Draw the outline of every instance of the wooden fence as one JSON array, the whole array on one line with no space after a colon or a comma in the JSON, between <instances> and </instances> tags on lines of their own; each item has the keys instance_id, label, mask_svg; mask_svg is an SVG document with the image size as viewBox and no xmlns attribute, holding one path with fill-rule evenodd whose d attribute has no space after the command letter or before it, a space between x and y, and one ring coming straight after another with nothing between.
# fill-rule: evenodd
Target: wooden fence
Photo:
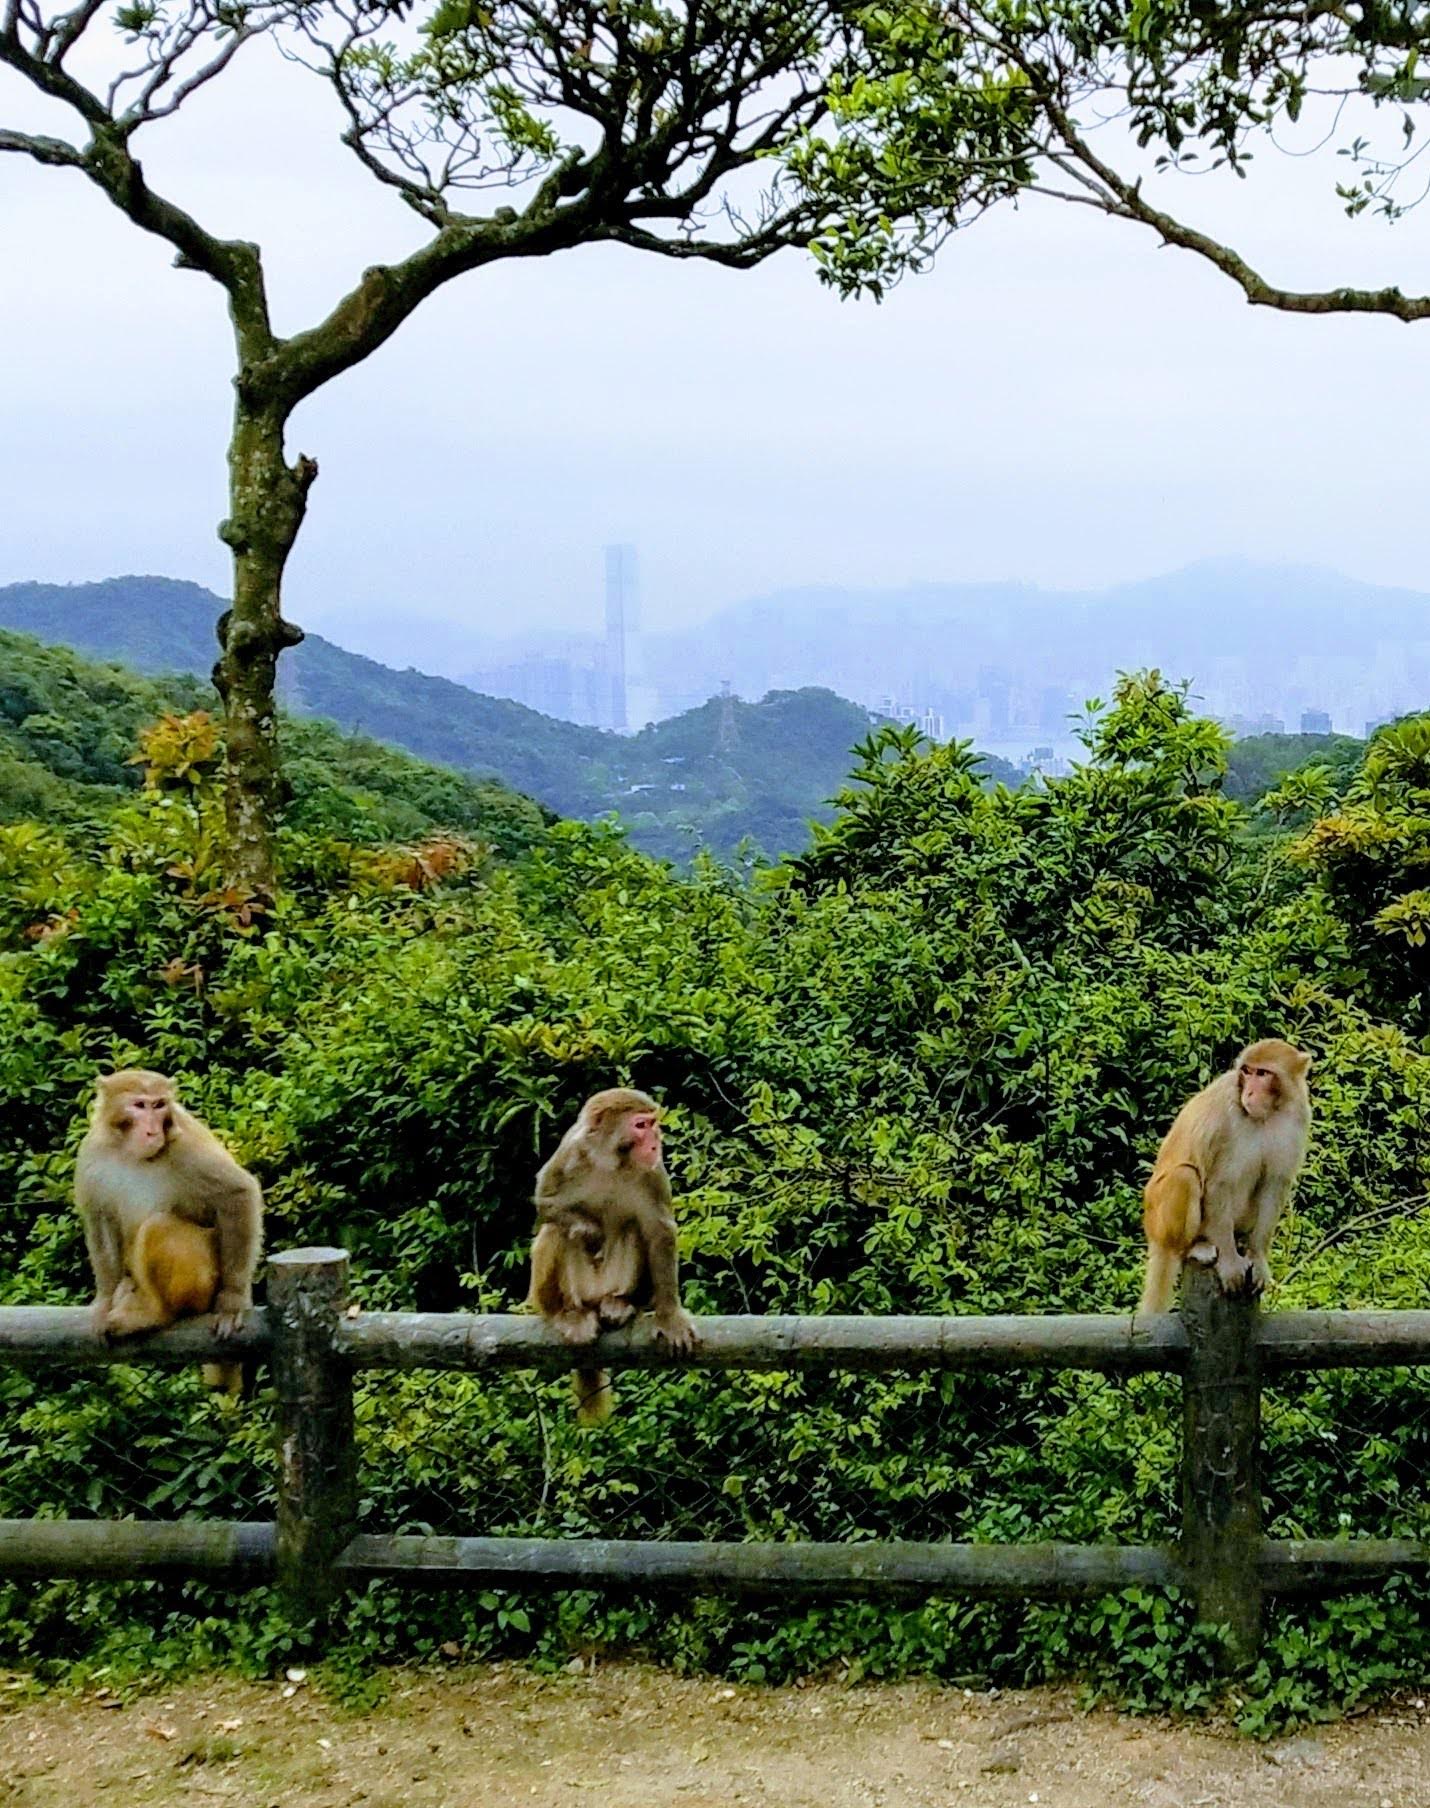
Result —
<instances>
[{"instance_id":1,"label":"wooden fence","mask_svg":"<svg viewBox=\"0 0 1430 1808\"><path fill-rule=\"evenodd\" d=\"M93 1337L84 1309L0 1308L0 1360L32 1369L127 1362L176 1366L233 1354L270 1363L277 1396L278 1504L276 1523L0 1520L0 1577L200 1578L238 1587L278 1580L297 1619L319 1621L342 1588L373 1578L511 1589L622 1588L804 1595L894 1594L1029 1598L1095 1597L1134 1585L1190 1588L1203 1620L1227 1626L1230 1659L1244 1663L1258 1648L1264 1596L1369 1586L1391 1572L1430 1566L1430 1545L1407 1539L1271 1541L1261 1537L1259 1398L1263 1378L1292 1370L1430 1364L1430 1311L1261 1314L1251 1302L1224 1298L1209 1272L1188 1270L1180 1313L1157 1316L853 1317L707 1317L700 1322L701 1342L691 1357L673 1359L642 1324L602 1338L598 1358L607 1367L890 1370L1085 1369L1113 1373L1176 1371L1183 1379L1182 1522L1178 1540L1165 1546L918 1543L741 1543L354 1535L357 1471L351 1380L356 1369L570 1369L572 1353L535 1317L347 1312L348 1256L337 1249L299 1249L270 1260L267 1309L254 1313L237 1340L220 1346L206 1323L194 1321L116 1349Z\"/></svg>"}]
</instances>

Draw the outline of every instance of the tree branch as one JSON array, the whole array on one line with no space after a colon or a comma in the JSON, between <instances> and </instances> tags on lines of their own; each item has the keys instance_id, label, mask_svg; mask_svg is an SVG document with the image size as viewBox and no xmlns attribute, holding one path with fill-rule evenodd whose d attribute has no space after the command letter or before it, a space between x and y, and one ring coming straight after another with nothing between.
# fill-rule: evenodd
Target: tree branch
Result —
<instances>
[{"instance_id":1,"label":"tree branch","mask_svg":"<svg viewBox=\"0 0 1430 1808\"><path fill-rule=\"evenodd\" d=\"M1150 204L1142 195L1140 183L1129 182L1092 150L1054 95L1045 88L1036 69L1024 65L1035 84L1038 104L1069 152L1105 187L1108 197L1093 202L1111 216L1142 224L1159 233L1164 243L1196 253L1240 287L1250 304L1310 315L1357 313L1386 315L1408 323L1430 318L1430 297L1408 297L1397 287L1366 289L1343 287L1319 291L1294 291L1268 281L1232 248Z\"/></svg>"},{"instance_id":2,"label":"tree branch","mask_svg":"<svg viewBox=\"0 0 1430 1808\"><path fill-rule=\"evenodd\" d=\"M16 152L28 155L37 161L49 165L85 169L84 154L64 141L45 136L31 135L0 128L0 152Z\"/></svg>"}]
</instances>

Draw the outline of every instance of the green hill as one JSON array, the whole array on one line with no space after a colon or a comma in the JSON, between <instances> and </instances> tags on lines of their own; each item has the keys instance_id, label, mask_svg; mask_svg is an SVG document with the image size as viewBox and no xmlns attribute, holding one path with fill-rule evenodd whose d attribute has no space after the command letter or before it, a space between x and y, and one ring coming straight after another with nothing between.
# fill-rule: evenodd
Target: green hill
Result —
<instances>
[{"instance_id":1,"label":"green hill","mask_svg":"<svg viewBox=\"0 0 1430 1808\"><path fill-rule=\"evenodd\" d=\"M1288 774L1310 764L1326 766L1343 785L1358 767L1365 750L1365 742L1350 736L1335 734L1324 735L1269 733L1238 739L1230 749L1225 787L1227 794L1243 802L1252 802Z\"/></svg>"},{"instance_id":2,"label":"green hill","mask_svg":"<svg viewBox=\"0 0 1430 1808\"><path fill-rule=\"evenodd\" d=\"M66 647L47 646L28 636L0 630L0 822L28 819L75 823L100 817L142 781L131 758L139 729L166 712L213 706L209 686L184 676L154 679L82 658ZM286 816L293 825L325 828L354 841L406 841L438 829L457 829L478 835L503 853L517 853L539 835L547 818L538 805L495 782L442 769L365 737L348 735L321 721L290 721L285 728L285 775L292 793Z\"/></svg>"},{"instance_id":3,"label":"green hill","mask_svg":"<svg viewBox=\"0 0 1430 1808\"><path fill-rule=\"evenodd\" d=\"M867 711L823 689L773 692L758 703L717 700L628 737L549 718L515 702L484 696L454 682L410 669L397 671L311 634L280 662L279 699L295 715L318 717L461 772L491 777L565 816L589 819L614 810L627 822L638 847L679 860L700 844L726 855L747 836L769 855L797 851L807 843L809 818L830 819L826 801L841 787L851 764L850 750L869 733ZM225 604L196 584L156 577L127 577L80 585L18 584L0 588L0 624L153 674L177 671L206 679L215 655L214 625ZM988 778L1016 780L1012 769L991 758L984 763ZM286 757L292 759L298 746L290 730Z\"/></svg>"}]
</instances>

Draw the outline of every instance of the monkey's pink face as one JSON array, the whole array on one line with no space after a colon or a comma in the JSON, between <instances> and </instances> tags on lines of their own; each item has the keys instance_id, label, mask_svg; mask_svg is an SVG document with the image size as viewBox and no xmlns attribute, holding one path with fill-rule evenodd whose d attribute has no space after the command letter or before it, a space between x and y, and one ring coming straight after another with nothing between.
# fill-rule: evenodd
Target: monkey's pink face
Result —
<instances>
[{"instance_id":1,"label":"monkey's pink face","mask_svg":"<svg viewBox=\"0 0 1430 1808\"><path fill-rule=\"evenodd\" d=\"M162 1095L132 1095L126 1098L112 1121L120 1134L126 1153L138 1160L151 1160L165 1149L172 1127L170 1100Z\"/></svg>"},{"instance_id":2,"label":"monkey's pink face","mask_svg":"<svg viewBox=\"0 0 1430 1808\"><path fill-rule=\"evenodd\" d=\"M1276 1068L1243 1064L1240 1070L1240 1101L1245 1114L1255 1121L1264 1121L1276 1111L1281 1101L1281 1080Z\"/></svg>"},{"instance_id":3,"label":"monkey's pink face","mask_svg":"<svg viewBox=\"0 0 1430 1808\"><path fill-rule=\"evenodd\" d=\"M662 1140L658 1117L656 1113L636 1111L627 1117L626 1136L622 1140L633 1162L642 1168L653 1169L660 1165L662 1158Z\"/></svg>"}]
</instances>

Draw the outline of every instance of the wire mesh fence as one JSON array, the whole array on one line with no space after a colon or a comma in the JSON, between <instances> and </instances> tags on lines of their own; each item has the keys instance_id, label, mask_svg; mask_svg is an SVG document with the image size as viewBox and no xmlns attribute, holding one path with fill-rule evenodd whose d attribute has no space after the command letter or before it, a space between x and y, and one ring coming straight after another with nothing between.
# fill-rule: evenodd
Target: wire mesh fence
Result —
<instances>
[{"instance_id":1,"label":"wire mesh fence","mask_svg":"<svg viewBox=\"0 0 1430 1808\"><path fill-rule=\"evenodd\" d=\"M261 1394L237 1403L204 1387L197 1369L170 1371L119 1362L101 1368L52 1369L36 1373L0 1367L0 1518L268 1519L274 1514L275 1488L271 1409Z\"/></svg>"},{"instance_id":2,"label":"wire mesh fence","mask_svg":"<svg viewBox=\"0 0 1430 1808\"><path fill-rule=\"evenodd\" d=\"M1160 1541L1174 1536L1179 1416L1176 1380L1165 1375L1119 1379L1091 1373L1034 1374L660 1373L619 1374L615 1416L599 1435L576 1426L568 1385L521 1373L368 1375L359 1382L357 1411L363 1522L409 1533L695 1539Z\"/></svg>"},{"instance_id":3,"label":"wire mesh fence","mask_svg":"<svg viewBox=\"0 0 1430 1808\"><path fill-rule=\"evenodd\" d=\"M405 1532L623 1538L1170 1542L1179 1528L1180 1381L1170 1375L755 1372L621 1372L613 1420L595 1435L577 1425L567 1382L521 1371L368 1373L356 1380L361 1525ZM271 1391L263 1374L240 1403L210 1392L194 1368L172 1371L119 1363L100 1369L0 1370L0 1518L272 1519L276 1492ZM1262 1386L1263 1531L1270 1538L1430 1537L1430 1369L1401 1368L1279 1375Z\"/></svg>"},{"instance_id":4,"label":"wire mesh fence","mask_svg":"<svg viewBox=\"0 0 1430 1808\"><path fill-rule=\"evenodd\" d=\"M1264 1532L1270 1538L1430 1537L1430 1502L1425 1493L1425 1477L1430 1471L1430 1368L1388 1368L1284 1375L1263 1386L1261 1407Z\"/></svg>"}]
</instances>

